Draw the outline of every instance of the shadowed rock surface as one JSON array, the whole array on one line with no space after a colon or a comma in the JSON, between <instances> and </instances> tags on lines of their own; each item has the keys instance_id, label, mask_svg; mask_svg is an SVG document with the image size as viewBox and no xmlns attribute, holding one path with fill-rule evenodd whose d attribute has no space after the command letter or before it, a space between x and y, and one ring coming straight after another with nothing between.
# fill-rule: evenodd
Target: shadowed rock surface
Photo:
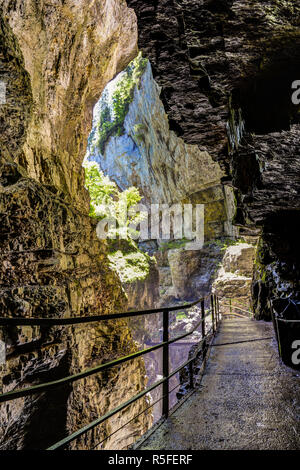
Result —
<instances>
[{"instance_id":1,"label":"shadowed rock surface","mask_svg":"<svg viewBox=\"0 0 300 470\"><path fill-rule=\"evenodd\" d=\"M253 273L253 263L255 255L255 251L256 247L247 243L239 243L228 247L225 251L221 266L214 281L212 290L219 298L219 305L222 313L227 311L230 303L234 313L246 315L244 314L252 310L252 303L251 288Z\"/></svg>"},{"instance_id":2,"label":"shadowed rock surface","mask_svg":"<svg viewBox=\"0 0 300 470\"><path fill-rule=\"evenodd\" d=\"M157 0L150 5L142 0L128 0L128 5L136 10L138 21L139 45L151 62L154 78L162 89L161 97L168 115L170 127L187 143L198 145L201 151L207 151L227 172L226 181L235 188L237 210L234 222L248 231L262 232L261 249L257 257L257 267L253 289L255 300L255 311L258 318L270 319L270 299L282 295L300 297L299 274L299 247L293 229L299 222L299 111L299 106L292 103L292 82L297 79L300 66L300 4L292 0L281 1L265 0Z\"/></svg>"}]
</instances>

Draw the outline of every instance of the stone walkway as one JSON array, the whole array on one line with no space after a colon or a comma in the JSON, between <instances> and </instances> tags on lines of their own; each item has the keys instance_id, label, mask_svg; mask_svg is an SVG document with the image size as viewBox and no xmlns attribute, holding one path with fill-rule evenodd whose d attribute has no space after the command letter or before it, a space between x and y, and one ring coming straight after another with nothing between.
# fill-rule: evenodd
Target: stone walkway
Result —
<instances>
[{"instance_id":1,"label":"stone walkway","mask_svg":"<svg viewBox=\"0 0 300 470\"><path fill-rule=\"evenodd\" d=\"M235 449L300 449L300 374L284 366L279 360L272 324L235 317L223 320L214 344L219 345L223 343L266 337L274 338L261 341L246 342L239 344L213 347L200 388L169 417L167 421L138 448L160 450Z\"/></svg>"}]
</instances>

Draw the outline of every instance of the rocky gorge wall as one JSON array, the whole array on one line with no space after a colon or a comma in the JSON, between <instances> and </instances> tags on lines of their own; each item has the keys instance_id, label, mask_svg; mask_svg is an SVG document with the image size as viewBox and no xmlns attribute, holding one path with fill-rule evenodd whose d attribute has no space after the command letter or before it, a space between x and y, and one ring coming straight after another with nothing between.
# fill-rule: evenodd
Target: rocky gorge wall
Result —
<instances>
[{"instance_id":1,"label":"rocky gorge wall","mask_svg":"<svg viewBox=\"0 0 300 470\"><path fill-rule=\"evenodd\" d=\"M234 222L246 233L261 237L253 293L257 318L270 318L270 302L273 297L291 295L296 299L299 295L299 248L293 228L299 221L299 144L299 107L291 102L292 81L299 79L299 43L300 6L296 1L254 0L158 0L149 4L139 0L128 0L128 5L134 9L138 17L139 46L151 62L154 78L161 88L161 95L171 128L188 144L195 144L219 163L226 174L223 183L234 188L237 210Z\"/></svg>"},{"instance_id":2,"label":"rocky gorge wall","mask_svg":"<svg viewBox=\"0 0 300 470\"><path fill-rule=\"evenodd\" d=\"M86 159L90 161L96 161L104 173L108 176L123 190L131 186L137 186L144 197L142 202L147 205L158 203L172 204L178 202L205 203L205 235L207 239L233 233L231 222L234 214L232 209L233 199L230 188L222 188L221 179L224 175L218 163L214 162L212 158L207 151L200 151L197 145L188 145L169 128L169 120L160 97L161 90L153 78L151 64L147 60L147 64L138 84L134 89L133 99L128 108L124 121L124 128L122 134L109 136L105 144L104 152L97 143L97 129L101 127L101 112L106 105L109 109L108 99L104 93L101 99L101 106L95 108L93 124L93 137L89 142ZM110 83L110 88L117 86Z\"/></svg>"},{"instance_id":3,"label":"rocky gorge wall","mask_svg":"<svg viewBox=\"0 0 300 470\"><path fill-rule=\"evenodd\" d=\"M257 252L255 263L254 280L252 288L255 312L258 318L270 319L270 304L272 299L276 297L290 297L298 301L300 293L300 269L299 262L300 258L299 245L296 228L299 224L299 194L300 168L299 164L300 156L299 144L300 134L300 124L294 124L289 131L284 131L261 136L246 136L244 145L237 154L237 162L247 153L251 169L245 179L240 173L243 173L242 165L239 171L236 164L234 168L234 181L240 180L240 191L238 199L238 222L253 227L262 226L262 233Z\"/></svg>"},{"instance_id":4,"label":"rocky gorge wall","mask_svg":"<svg viewBox=\"0 0 300 470\"><path fill-rule=\"evenodd\" d=\"M254 261L256 252L256 248L255 244L251 244L244 242L239 242L233 245L228 246L224 252L222 262L213 284L213 293L219 297L219 306L221 313L231 313L230 310L239 315L249 316L249 312L253 312L253 305L251 292L252 278L253 280Z\"/></svg>"},{"instance_id":5,"label":"rocky gorge wall","mask_svg":"<svg viewBox=\"0 0 300 470\"><path fill-rule=\"evenodd\" d=\"M138 63L132 63L127 69L108 84L94 110L93 125L88 144L86 157L88 161L97 162L103 173L116 183L120 189L124 190L131 186L137 187L143 196L142 203L148 206L155 203L167 204L182 203L204 204L204 236L207 243L217 238L236 235L237 231L232 224L235 208L232 188L222 185L221 180L225 175L218 162L215 162L207 151L201 151L197 145L187 144L170 129L169 120L161 100L161 90L153 78L151 63L147 60L140 58ZM160 246L161 240L154 251L160 270L170 268L173 286L166 290L161 284L161 291L165 291L159 299L156 295L156 305L167 305L175 299L194 298L209 293L212 283L212 275L216 269L220 258L214 246L207 246L202 250L198 251L170 249L164 261L165 265L161 265ZM133 90L132 99L126 109L124 105L124 119L120 131L109 134L103 142L103 129L116 119L113 101L118 99L115 91L123 81L132 83L132 68L143 70ZM146 297L147 284L143 283L146 292L141 293L142 284L131 285L129 296L135 298L135 307L140 306L137 296Z\"/></svg>"},{"instance_id":6,"label":"rocky gorge wall","mask_svg":"<svg viewBox=\"0 0 300 470\"><path fill-rule=\"evenodd\" d=\"M92 109L106 84L137 55L137 25L140 47L150 60L155 82L149 65L144 78L146 87L137 89L137 101L129 110L126 143L131 142L129 171L114 175L119 184L137 184L149 200L205 202L207 207L206 237L210 239L230 231L232 211L237 206L235 221L243 231L261 235L255 270L253 289L257 317L270 318L270 299L277 295L297 295L299 291L299 246L295 229L299 216L299 115L289 98L291 80L299 79L299 7L295 1L257 0L156 0L150 3L139 0L117 1L55 0L51 3L17 0L0 0L0 81L6 82L6 103L0 105L0 186L1 248L0 303L3 316L84 316L126 309L126 299L119 279L109 268L105 243L97 241L94 224L88 216L89 204L81 166L92 121ZM19 400L1 407L1 448L43 448L89 422L143 388L146 382L143 362L136 361L110 373L77 382L72 390L65 388L43 395ZM7 363L1 367L2 389L6 391L62 377L131 352L136 349L127 322L116 321L100 326L49 329L11 328L2 331L7 347ZM123 414L74 443L75 448L102 448L100 441L143 409L146 403L138 402ZM151 415L143 415L103 445L111 448L125 448L151 424ZM212 281L209 252L194 288ZM146 120L146 111L138 121L143 102L154 109L152 126ZM118 142L111 140L110 154L118 155ZM117 168L116 161L106 159L107 171ZM151 154L150 138L158 154ZM148 302L143 290L137 296ZM186 289L178 280L178 292ZM142 126L132 135L135 124ZM131 301L138 299L134 290ZM233 187L236 200L231 198Z\"/></svg>"},{"instance_id":7,"label":"rocky gorge wall","mask_svg":"<svg viewBox=\"0 0 300 470\"><path fill-rule=\"evenodd\" d=\"M0 2L0 80L6 83L6 103L0 105L0 184L1 252L0 299L1 316L57 317L82 316L126 310L126 299L119 279L110 269L106 253L106 244L97 240L94 222L88 217L89 201L81 166L92 119L92 109L106 83L137 54L137 34L135 14L122 0L92 1L56 0L50 3L29 0L12 2L4 0ZM143 361L137 360L102 375L96 375L74 383L72 390L67 387L1 405L1 449L45 448L91 421L144 388L146 382ZM5 392L70 375L136 350L126 321L111 321L104 324L61 328L4 328L1 335L7 346L7 361L1 367L1 390ZM73 448L125 448L147 429L151 422L151 415L146 413L104 443L99 442L143 409L147 401L140 400L118 416L73 443Z\"/></svg>"}]
</instances>

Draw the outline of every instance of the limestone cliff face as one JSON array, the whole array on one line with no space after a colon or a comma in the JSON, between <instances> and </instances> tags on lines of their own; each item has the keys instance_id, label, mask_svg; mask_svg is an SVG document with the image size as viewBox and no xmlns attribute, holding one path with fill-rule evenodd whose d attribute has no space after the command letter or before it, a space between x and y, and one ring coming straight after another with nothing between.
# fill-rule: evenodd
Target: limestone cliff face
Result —
<instances>
[{"instance_id":1,"label":"limestone cliff face","mask_svg":"<svg viewBox=\"0 0 300 470\"><path fill-rule=\"evenodd\" d=\"M128 310L136 311L137 310L152 309L158 307L159 293L159 271L155 261L150 259L149 268L149 272L145 278L131 282L124 283L123 286L127 296L128 302ZM140 346L144 347L144 344L152 340L159 327L158 326L161 315L159 314L155 314L151 315L147 315L130 318L129 323L134 340L137 341ZM147 369L147 375L149 375Z\"/></svg>"},{"instance_id":2,"label":"limestone cliff face","mask_svg":"<svg viewBox=\"0 0 300 470\"><path fill-rule=\"evenodd\" d=\"M223 190L220 179L225 175L218 163L214 162L212 158L207 151L200 151L198 146L187 144L172 131L160 97L160 89L153 78L151 66L149 61L137 87L135 87L133 99L130 105L124 121L124 131L121 136L116 135L108 138L103 153L95 143L97 139L91 140L89 144L87 158L98 162L103 171L123 189L133 185L138 187L144 196L144 201L147 205L151 203L168 203L183 202L205 203L206 236L210 238L232 231L230 224L233 215L230 209L232 197L229 188ZM93 128L97 129L99 125L100 107L94 114ZM105 95L101 100L105 100Z\"/></svg>"},{"instance_id":3,"label":"limestone cliff face","mask_svg":"<svg viewBox=\"0 0 300 470\"><path fill-rule=\"evenodd\" d=\"M1 255L0 290L1 316L84 316L126 309L125 297L119 278L109 269L105 243L97 241L94 224L88 216L89 205L81 167L92 117L92 108L106 83L136 55L137 32L134 12L127 8L125 0L92 1L58 0L46 3L31 0L11 2L2 0L1 5L0 39L0 80L6 82L6 104L0 104L0 157L1 161L0 182ZM137 360L107 374L95 376L76 382L72 388L60 388L52 392L11 402L1 407L1 449L44 448L86 424L145 387L145 373L142 361ZM126 321L113 321L95 325L59 328L5 328L2 333L7 346L7 363L1 367L1 390L7 391L63 377L131 352L136 349ZM125 448L150 425L151 417L142 415L124 431L100 445L101 440L144 408L142 400L108 423L74 442L73 448Z\"/></svg>"},{"instance_id":4,"label":"limestone cliff face","mask_svg":"<svg viewBox=\"0 0 300 470\"><path fill-rule=\"evenodd\" d=\"M176 298L196 299L201 297L205 297L211 293L212 285L218 270L218 266L222 259L222 252L219 245L213 242L205 244L201 250L196 251L180 249L170 250L168 256L172 280L172 287L167 292L168 296L171 295Z\"/></svg>"},{"instance_id":5,"label":"limestone cliff face","mask_svg":"<svg viewBox=\"0 0 300 470\"><path fill-rule=\"evenodd\" d=\"M255 245L244 243L239 243L235 245L227 247L222 260L220 268L213 283L213 291L220 299L220 308L221 312L229 313L229 301L232 305L232 311L238 314L242 314L247 315L247 311L252 311L252 302L251 287L253 274L255 253L256 249ZM239 311L239 308L244 309Z\"/></svg>"},{"instance_id":6,"label":"limestone cliff face","mask_svg":"<svg viewBox=\"0 0 300 470\"><path fill-rule=\"evenodd\" d=\"M235 222L248 231L262 234L262 252L259 261L262 265L254 285L254 293L258 301L257 315L263 314L265 318L270 316L270 299L277 296L288 295L299 296L299 245L296 241L293 228L299 223L299 149L295 142L299 142L299 107L291 103L292 82L299 79L300 49L299 25L300 11L299 3L292 0L277 2L270 0L185 0L180 2L172 0L159 0L150 5L140 0L128 0L128 5L135 9L138 19L139 45L151 62L155 80L162 89L161 96L169 117L170 126L189 144L197 144L201 151L207 151L219 162L228 174L223 181L234 187L237 204L237 212ZM267 278L262 273L267 270ZM290 287L282 290L288 283Z\"/></svg>"},{"instance_id":7,"label":"limestone cliff face","mask_svg":"<svg viewBox=\"0 0 300 470\"><path fill-rule=\"evenodd\" d=\"M140 187L147 201L155 203L162 202L168 203L181 200L188 194L192 194L201 188L218 184L223 173L207 153L199 151L198 147L185 144L183 140L177 137L175 133L169 130L168 118L160 98L160 89L153 79L151 65L147 61L147 66L139 85L135 89L133 101L130 106L124 122L125 133L121 137L115 136L110 138L106 145L104 155L99 154L95 156L105 173L114 178L123 189L133 184Z\"/></svg>"}]
</instances>

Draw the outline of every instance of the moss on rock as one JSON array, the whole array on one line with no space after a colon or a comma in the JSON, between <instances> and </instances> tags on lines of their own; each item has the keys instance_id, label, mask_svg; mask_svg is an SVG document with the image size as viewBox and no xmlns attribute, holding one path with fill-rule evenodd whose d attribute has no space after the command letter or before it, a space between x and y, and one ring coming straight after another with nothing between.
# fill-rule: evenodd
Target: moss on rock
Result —
<instances>
[{"instance_id":1,"label":"moss on rock","mask_svg":"<svg viewBox=\"0 0 300 470\"><path fill-rule=\"evenodd\" d=\"M141 77L147 65L147 59L143 58L141 52L126 68L123 73L121 78L118 82L112 96L112 105L110 108L110 103L105 103L101 112L98 124L98 136L97 145L101 153L104 153L106 144L109 138L114 135L119 136L124 133L124 121L128 111L130 103L133 101L135 87L139 85Z\"/></svg>"}]
</instances>

